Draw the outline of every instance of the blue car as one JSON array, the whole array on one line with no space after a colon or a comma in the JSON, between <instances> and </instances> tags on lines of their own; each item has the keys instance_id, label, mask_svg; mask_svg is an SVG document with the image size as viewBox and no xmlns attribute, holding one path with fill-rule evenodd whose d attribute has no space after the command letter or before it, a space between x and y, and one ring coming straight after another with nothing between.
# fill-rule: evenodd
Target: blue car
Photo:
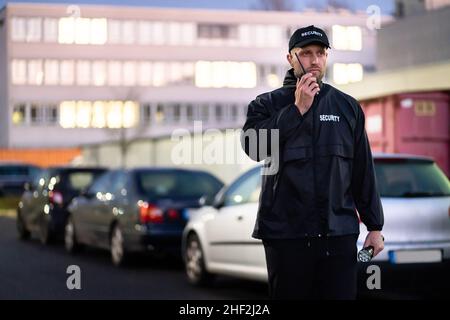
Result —
<instances>
[{"instance_id":1,"label":"blue car","mask_svg":"<svg viewBox=\"0 0 450 320\"><path fill-rule=\"evenodd\" d=\"M209 201L222 188L223 183L213 175L203 171L199 171L169 168L136 168L127 170L113 170L99 177L86 192L72 201L69 207L70 215L65 228L65 247L68 252L73 253L83 245L93 246L110 250L113 264L118 266L123 265L130 253L143 252L159 252L180 254L182 233L188 219L187 208L199 207L203 201Z\"/></svg>"}]
</instances>

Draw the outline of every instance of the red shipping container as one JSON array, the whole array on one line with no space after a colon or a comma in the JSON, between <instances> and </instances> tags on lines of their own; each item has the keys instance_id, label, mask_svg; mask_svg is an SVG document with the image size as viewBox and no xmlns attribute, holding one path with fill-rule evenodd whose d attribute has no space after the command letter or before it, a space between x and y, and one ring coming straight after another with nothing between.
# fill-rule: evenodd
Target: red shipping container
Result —
<instances>
[{"instance_id":1,"label":"red shipping container","mask_svg":"<svg viewBox=\"0 0 450 320\"><path fill-rule=\"evenodd\" d=\"M449 106L449 95L441 92L430 92L428 93L409 93L393 95L361 102L366 118L366 128L373 151L384 152L407 153L412 154L431 156L449 177L450 172L449 147L450 140L449 129L450 117Z\"/></svg>"}]
</instances>

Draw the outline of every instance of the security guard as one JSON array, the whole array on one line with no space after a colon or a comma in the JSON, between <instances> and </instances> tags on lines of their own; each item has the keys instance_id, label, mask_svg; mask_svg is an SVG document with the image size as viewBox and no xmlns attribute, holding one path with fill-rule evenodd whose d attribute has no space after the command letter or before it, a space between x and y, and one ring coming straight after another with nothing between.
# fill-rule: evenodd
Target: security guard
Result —
<instances>
[{"instance_id":1,"label":"security guard","mask_svg":"<svg viewBox=\"0 0 450 320\"><path fill-rule=\"evenodd\" d=\"M253 236L263 240L269 278L269 292L272 299L354 299L356 295L357 272L356 243L359 232L359 218L369 230L364 246L374 246L374 256L384 248L381 232L384 221L382 208L377 188L371 151L365 128L365 118L361 107L355 99L322 81L325 72L329 46L328 38L323 30L314 26L309 26L295 31L290 39L287 60L292 68L287 72L282 88L260 95L249 104L242 142L245 152L254 160L270 160L276 152L280 160L277 173L264 176L257 219ZM276 144L269 139L259 139L261 130L278 131ZM251 150L269 150L265 157ZM248 139L250 131L254 131L257 140Z\"/></svg>"}]
</instances>

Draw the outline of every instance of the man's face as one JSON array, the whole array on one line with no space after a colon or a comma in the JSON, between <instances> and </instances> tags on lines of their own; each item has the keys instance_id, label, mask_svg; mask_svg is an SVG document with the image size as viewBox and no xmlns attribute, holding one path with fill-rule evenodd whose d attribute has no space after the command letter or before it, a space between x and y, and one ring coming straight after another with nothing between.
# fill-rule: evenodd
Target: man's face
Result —
<instances>
[{"instance_id":1,"label":"man's face","mask_svg":"<svg viewBox=\"0 0 450 320\"><path fill-rule=\"evenodd\" d=\"M300 78L303 74L302 69L295 55L296 53L307 73L310 73L319 80L321 81L325 73L328 53L326 47L316 44L312 44L306 46L302 48L293 48L287 56L288 61L290 65L294 68L294 74Z\"/></svg>"}]
</instances>

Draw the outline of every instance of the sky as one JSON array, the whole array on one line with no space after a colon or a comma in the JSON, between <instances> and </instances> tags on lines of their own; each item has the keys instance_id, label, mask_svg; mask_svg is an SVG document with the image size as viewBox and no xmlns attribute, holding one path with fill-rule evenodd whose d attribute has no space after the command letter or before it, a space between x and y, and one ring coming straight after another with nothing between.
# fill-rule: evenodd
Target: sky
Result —
<instances>
[{"instance_id":1,"label":"sky","mask_svg":"<svg viewBox=\"0 0 450 320\"><path fill-rule=\"evenodd\" d=\"M158 7L183 8L196 8L219 9L231 9L246 10L256 7L260 0L126 0L128 1L120 0L49 0L0 0L0 8L4 6L6 2L47 3L87 4L95 4L99 5L103 4L124 5ZM350 5L352 9L363 10L365 11L368 6L372 5L376 5L380 7L383 14L391 14L394 9L394 0L342 0L340 1ZM324 4L327 0L307 0L303 1L299 0L291 0L291 2L295 4L295 9L299 11L305 8L305 4L312 3Z\"/></svg>"}]
</instances>

